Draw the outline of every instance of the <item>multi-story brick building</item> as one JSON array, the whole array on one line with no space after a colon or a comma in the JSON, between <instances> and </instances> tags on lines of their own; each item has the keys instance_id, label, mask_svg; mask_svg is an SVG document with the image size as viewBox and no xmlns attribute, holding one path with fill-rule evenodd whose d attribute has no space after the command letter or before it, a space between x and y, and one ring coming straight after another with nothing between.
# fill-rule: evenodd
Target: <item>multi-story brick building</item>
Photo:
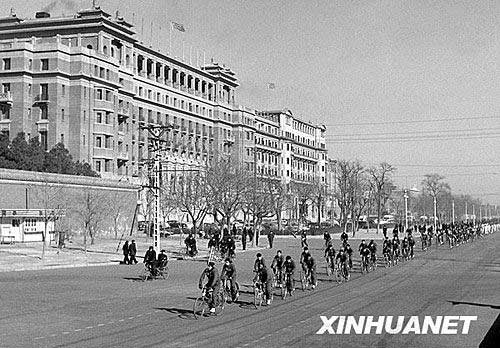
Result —
<instances>
[{"instance_id":1,"label":"multi-story brick building","mask_svg":"<svg viewBox=\"0 0 500 348\"><path fill-rule=\"evenodd\" d=\"M103 177L120 179L141 176L145 167L144 160L148 158L148 131L143 127L163 125L173 127L163 134L163 156L169 166L168 179L172 177L172 170L181 176L185 166L200 166L217 154L227 154L251 172L256 168L258 175L280 178L285 183L314 181L325 182L326 168L325 128L302 121L287 110L257 112L251 109L237 105L235 93L239 84L234 72L225 66L212 61L199 68L144 44L138 40L131 24L119 16L114 17L97 7L80 11L72 17L51 17L48 13L40 12L32 19L22 19L13 14L0 20L0 132L8 133L11 138L21 131L32 137L37 137L46 149L62 141L76 160L88 162Z\"/></svg>"}]
</instances>

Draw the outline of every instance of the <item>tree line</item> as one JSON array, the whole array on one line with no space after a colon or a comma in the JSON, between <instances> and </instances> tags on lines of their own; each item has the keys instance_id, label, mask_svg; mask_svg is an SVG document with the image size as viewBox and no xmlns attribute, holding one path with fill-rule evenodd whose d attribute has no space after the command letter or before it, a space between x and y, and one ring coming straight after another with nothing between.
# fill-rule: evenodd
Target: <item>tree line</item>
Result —
<instances>
[{"instance_id":1,"label":"tree line","mask_svg":"<svg viewBox=\"0 0 500 348\"><path fill-rule=\"evenodd\" d=\"M65 174L95 177L100 177L97 173L93 171L88 163L77 161L75 162L63 143L58 143L49 151L45 151L41 145L37 137L33 137L27 140L25 133L21 132L10 141L8 135L0 133L0 168L15 169L20 170L40 172Z\"/></svg>"}]
</instances>

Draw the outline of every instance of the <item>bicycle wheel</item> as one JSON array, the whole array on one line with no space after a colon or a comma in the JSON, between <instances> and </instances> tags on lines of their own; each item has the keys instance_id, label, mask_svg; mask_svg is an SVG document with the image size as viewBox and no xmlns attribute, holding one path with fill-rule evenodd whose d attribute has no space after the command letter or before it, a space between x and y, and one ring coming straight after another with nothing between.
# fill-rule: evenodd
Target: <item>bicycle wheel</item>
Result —
<instances>
[{"instance_id":1,"label":"bicycle wheel","mask_svg":"<svg viewBox=\"0 0 500 348\"><path fill-rule=\"evenodd\" d=\"M223 311L225 307L225 303L226 303L224 294L220 291L218 292L216 299L215 314L218 315L220 315Z\"/></svg>"},{"instance_id":2,"label":"bicycle wheel","mask_svg":"<svg viewBox=\"0 0 500 348\"><path fill-rule=\"evenodd\" d=\"M260 307L262 304L263 299L262 296L263 292L256 286L254 286L254 306L256 309Z\"/></svg>"},{"instance_id":3,"label":"bicycle wheel","mask_svg":"<svg viewBox=\"0 0 500 348\"><path fill-rule=\"evenodd\" d=\"M335 278L338 284L339 282L339 285L342 281L342 279L341 266L340 266L336 268L335 273Z\"/></svg>"},{"instance_id":4,"label":"bicycle wheel","mask_svg":"<svg viewBox=\"0 0 500 348\"><path fill-rule=\"evenodd\" d=\"M331 272L332 274L330 264L327 258L326 263L326 272L327 276L331 276Z\"/></svg>"},{"instance_id":5,"label":"bicycle wheel","mask_svg":"<svg viewBox=\"0 0 500 348\"><path fill-rule=\"evenodd\" d=\"M305 291L307 287L307 278L306 276L302 271L300 277L301 283L301 287L303 291Z\"/></svg>"},{"instance_id":6,"label":"bicycle wheel","mask_svg":"<svg viewBox=\"0 0 500 348\"><path fill-rule=\"evenodd\" d=\"M169 278L170 272L169 274L169 269L168 267L164 267L162 271L160 272L160 276L163 280L167 280Z\"/></svg>"},{"instance_id":7,"label":"bicycle wheel","mask_svg":"<svg viewBox=\"0 0 500 348\"><path fill-rule=\"evenodd\" d=\"M144 268L141 273L140 275L140 279L143 281L145 281L149 278L150 274L149 270L145 268Z\"/></svg>"},{"instance_id":8,"label":"bicycle wheel","mask_svg":"<svg viewBox=\"0 0 500 348\"><path fill-rule=\"evenodd\" d=\"M193 306L193 313L195 318L198 319L198 317L202 317L209 312L208 304L205 300L204 297L200 297L195 300L195 302Z\"/></svg>"}]
</instances>

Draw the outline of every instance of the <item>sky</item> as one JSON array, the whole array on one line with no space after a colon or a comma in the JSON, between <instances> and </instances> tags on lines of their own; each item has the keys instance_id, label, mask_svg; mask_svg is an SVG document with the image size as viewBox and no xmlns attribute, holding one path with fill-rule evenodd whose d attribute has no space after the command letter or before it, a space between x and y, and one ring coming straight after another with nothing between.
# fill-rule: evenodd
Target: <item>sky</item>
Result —
<instances>
[{"instance_id":1,"label":"sky","mask_svg":"<svg viewBox=\"0 0 500 348\"><path fill-rule=\"evenodd\" d=\"M103 9L113 14L118 10L122 16L135 23L138 36L145 42L166 52L170 47L169 22L173 21L184 25L186 32L172 31L173 54L185 58L195 64L203 60L203 51L207 62L212 58L234 70L241 83L237 96L237 103L256 109L290 109L297 117L327 126L329 157L336 159L358 159L367 166L387 161L396 167L395 180L400 187L420 186L424 173L443 174L455 193L472 195L492 204L500 204L500 1L366 0L96 0ZM20 17L33 17L35 11L45 8L57 13L73 14L75 9L91 7L91 0L28 0L0 0L0 15L7 15L12 7ZM275 83L276 89L268 90L267 83Z\"/></svg>"}]
</instances>

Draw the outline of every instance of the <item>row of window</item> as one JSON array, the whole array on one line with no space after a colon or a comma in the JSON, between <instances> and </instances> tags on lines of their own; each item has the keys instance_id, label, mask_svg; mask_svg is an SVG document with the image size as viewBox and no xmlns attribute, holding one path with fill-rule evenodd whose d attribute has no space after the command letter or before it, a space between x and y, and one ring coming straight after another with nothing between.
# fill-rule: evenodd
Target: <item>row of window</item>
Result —
<instances>
[{"instance_id":1,"label":"row of window","mask_svg":"<svg viewBox=\"0 0 500 348\"><path fill-rule=\"evenodd\" d=\"M3 58L2 61L2 70L3 70L7 71L12 69L12 63L11 58ZM49 59L47 58L42 58L44 59L40 59L40 71L48 71L49 69ZM33 67L33 60L29 58L27 69L32 71Z\"/></svg>"}]
</instances>

